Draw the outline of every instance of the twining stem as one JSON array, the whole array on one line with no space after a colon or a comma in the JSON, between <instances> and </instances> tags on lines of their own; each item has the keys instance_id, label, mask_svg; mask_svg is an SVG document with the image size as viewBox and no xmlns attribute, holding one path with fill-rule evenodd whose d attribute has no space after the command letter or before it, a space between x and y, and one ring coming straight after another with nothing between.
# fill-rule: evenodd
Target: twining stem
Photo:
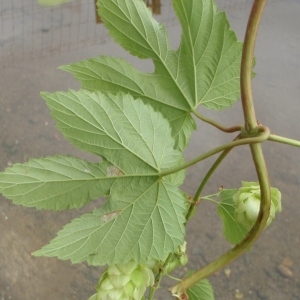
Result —
<instances>
[{"instance_id":1,"label":"twining stem","mask_svg":"<svg viewBox=\"0 0 300 300\"><path fill-rule=\"evenodd\" d=\"M268 139L270 132L269 128L262 126L259 127L261 134L258 136L246 138L241 139L233 141L215 148L199 156L184 164L166 171L161 172L160 175L161 177L169 175L178 172L191 166L209 157L225 150L233 148L237 146L256 143L261 143Z\"/></svg>"},{"instance_id":2,"label":"twining stem","mask_svg":"<svg viewBox=\"0 0 300 300\"><path fill-rule=\"evenodd\" d=\"M238 244L229 251L208 265L182 280L181 282L170 289L173 294L181 294L185 295L186 290L200 281L231 262L241 255L252 246L266 226L270 211L270 186L268 174L263 155L261 144L257 143L252 143L250 147L260 185L261 195L260 211L255 224L246 237ZM257 33L262 14L267 0L254 0L247 26L244 43L241 65L241 92L243 109L244 113L245 125L243 132L243 136L250 136L257 131L258 125L255 114L252 93L252 75L253 57ZM243 139L233 142L234 143L245 140ZM230 147L225 148L230 150Z\"/></svg>"},{"instance_id":3,"label":"twining stem","mask_svg":"<svg viewBox=\"0 0 300 300\"><path fill-rule=\"evenodd\" d=\"M230 127L226 127L218 123L217 122L202 115L196 110L193 110L193 114L201 120L209 124L210 124L215 127L224 132L229 133L235 132L237 131L241 131L242 126L238 125Z\"/></svg>"},{"instance_id":4,"label":"twining stem","mask_svg":"<svg viewBox=\"0 0 300 300\"><path fill-rule=\"evenodd\" d=\"M254 144L250 146L252 151L255 157L260 157L255 164L261 188L261 208L256 223L246 237L242 241L229 251L221 256L216 260L212 262L208 265L189 276L185 278L178 284L169 289L174 294L178 293L178 291L185 291L192 286L203 279L211 275L231 262L244 253L252 246L259 236L264 229L266 225L269 216L270 204L270 192L268 174L266 168L260 166L265 165L262 154L261 145L259 144Z\"/></svg>"},{"instance_id":5,"label":"twining stem","mask_svg":"<svg viewBox=\"0 0 300 300\"><path fill-rule=\"evenodd\" d=\"M160 286L160 282L164 274L164 270L169 262L172 258L173 257L173 253L170 253L167 258L164 262L163 266L160 269L158 273L155 278L155 281L154 285L150 287L149 291L149 295L148 300L153 300L154 295L156 291L159 287Z\"/></svg>"},{"instance_id":6,"label":"twining stem","mask_svg":"<svg viewBox=\"0 0 300 300\"><path fill-rule=\"evenodd\" d=\"M271 133L268 139L268 140L272 141L286 144L298 147L300 147L300 141L295 140L287 138L272 134Z\"/></svg>"},{"instance_id":7,"label":"twining stem","mask_svg":"<svg viewBox=\"0 0 300 300\"><path fill-rule=\"evenodd\" d=\"M257 126L257 121L256 117L253 103L252 90L252 77L253 57L257 33L263 11L266 4L267 0L255 0L250 14L245 35L242 57L241 64L241 93L243 109L245 121L245 129L249 131L254 130Z\"/></svg>"},{"instance_id":8,"label":"twining stem","mask_svg":"<svg viewBox=\"0 0 300 300\"><path fill-rule=\"evenodd\" d=\"M253 245L264 229L269 217L271 200L270 202L270 187L269 178L263 155L261 145L260 143L255 143L250 145L252 154L254 161L256 170L260 185L261 193L261 201L259 214L255 224L249 233L242 241L229 251L221 256L216 260L212 262L208 265L189 276L185 278L178 284L170 288L170 290L173 294L177 294L180 291L185 291L203 279L211 275L221 268L222 268L246 252ZM212 175L213 170L217 167L222 160L231 149L231 147L221 154L210 170ZM206 184L204 183L199 186L203 186ZM207 179L208 181L209 175Z\"/></svg>"},{"instance_id":9,"label":"twining stem","mask_svg":"<svg viewBox=\"0 0 300 300\"><path fill-rule=\"evenodd\" d=\"M214 172L223 160L231 150L233 148L229 148L225 150L224 150L206 174L199 186L193 198L192 203L189 208L188 212L186 216L186 220L189 220L192 214L194 209L198 202L198 200L206 184Z\"/></svg>"}]
</instances>

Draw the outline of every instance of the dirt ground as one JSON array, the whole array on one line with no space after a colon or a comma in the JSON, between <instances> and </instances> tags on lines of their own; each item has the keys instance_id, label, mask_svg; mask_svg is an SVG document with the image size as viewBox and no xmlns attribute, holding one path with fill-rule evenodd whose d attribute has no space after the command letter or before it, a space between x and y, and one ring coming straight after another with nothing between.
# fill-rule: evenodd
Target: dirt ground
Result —
<instances>
[{"instance_id":1,"label":"dirt ground","mask_svg":"<svg viewBox=\"0 0 300 300\"><path fill-rule=\"evenodd\" d=\"M243 299L248 300L295 300L300 299L300 201L300 149L266 141L264 148L272 186L276 186L282 191L283 211L277 217L275 222L265 231L251 251L224 269L210 277L217 300ZM93 292L93 288L101 273L101 269L83 264L73 265L67 261L59 261L54 258L33 257L31 253L48 243L59 229L73 218L92 208L93 204L83 209L56 213L25 208L17 206L0 196L0 300L86 300ZM126 57L139 66L137 60L132 59L118 47L109 42L102 46L88 48L80 53L68 53L37 60L20 62L16 67L1 69L0 94L0 171L14 163L27 161L31 157L51 156L57 153L74 155L93 160L93 157L77 150L67 142L57 130L46 106L39 95L39 91L52 91L78 88L78 84L66 73L57 70L58 66L92 56L103 54ZM300 92L300 0L286 0L284 1L269 1L261 26L256 53L257 63L255 70L257 74L253 87L258 120L277 134L300 140L299 120L300 112L299 96ZM210 203L202 203L188 227L187 241L189 258L187 267L201 268L231 247L223 238L221 224L214 205ZM248 147L240 147L232 152L210 181L205 192L214 194L221 185L227 188L239 188L241 180L256 181L254 169L250 160L250 153ZM186 153L186 158L190 159L233 138L199 122L197 132L193 136L191 144ZM213 160L209 160L190 168L183 190L192 195ZM238 102L231 111L217 113L209 111L204 113L210 117L221 117L220 122L227 125L242 124L241 106ZM229 12L232 25L242 39L248 10ZM179 28L174 25L169 31L175 45ZM172 299L165 289L156 296L159 300ZM163 285L167 286L174 283L168 280Z\"/></svg>"}]
</instances>

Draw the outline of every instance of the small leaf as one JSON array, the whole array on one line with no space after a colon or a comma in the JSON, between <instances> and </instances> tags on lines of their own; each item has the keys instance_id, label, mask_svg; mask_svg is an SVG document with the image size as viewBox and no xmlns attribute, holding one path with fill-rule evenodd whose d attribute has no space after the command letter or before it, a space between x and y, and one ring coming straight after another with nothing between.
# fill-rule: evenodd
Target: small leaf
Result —
<instances>
[{"instance_id":1,"label":"small leaf","mask_svg":"<svg viewBox=\"0 0 300 300\"><path fill-rule=\"evenodd\" d=\"M185 217L186 209L185 200L179 189L167 181L156 178L124 178L113 185L110 198L104 206L90 214L86 214L66 225L50 243L33 254L35 255L54 256L64 260L69 259L74 263L85 261L93 265L125 263L133 259L136 263L145 263L149 258L163 260L171 252L176 251L177 247L183 243L185 231Z\"/></svg>"},{"instance_id":2,"label":"small leaf","mask_svg":"<svg viewBox=\"0 0 300 300\"><path fill-rule=\"evenodd\" d=\"M57 156L38 159L32 159L23 164L16 164L0 173L0 190L3 195L9 199L12 199L15 204L20 204L29 207L35 207L38 209L45 209L60 210L81 207L91 201L101 196L108 195L111 186L118 176L110 177L106 176L107 168L112 167L108 162L92 163L72 157L64 156Z\"/></svg>"},{"instance_id":3,"label":"small leaf","mask_svg":"<svg viewBox=\"0 0 300 300\"><path fill-rule=\"evenodd\" d=\"M179 151L174 150L174 140L171 135L171 129L168 121L163 118L162 114L155 112L151 106L145 104L140 100L134 100L132 96L119 93L117 95L109 94L104 94L100 92L91 92L84 90L77 91L50 93L43 93L42 95L51 110L53 118L57 121L57 127L65 136L69 140L76 146L83 150L99 155L109 161L122 172L128 174L143 174L156 173L175 165L183 158Z\"/></svg>"},{"instance_id":4,"label":"small leaf","mask_svg":"<svg viewBox=\"0 0 300 300\"><path fill-rule=\"evenodd\" d=\"M187 290L188 298L190 300L213 300L215 299L212 286L211 286L210 282L206 279L205 279L203 280L202 280L198 283L192 287Z\"/></svg>"},{"instance_id":5,"label":"small leaf","mask_svg":"<svg viewBox=\"0 0 300 300\"><path fill-rule=\"evenodd\" d=\"M218 212L223 222L224 234L225 238L232 244L235 245L242 241L247 234L248 234L249 230L245 228L242 224L238 223L235 217L235 203L233 200L233 196L238 190L233 189L231 190L226 190L222 191L220 195L221 197L221 201L218 206Z\"/></svg>"}]
</instances>

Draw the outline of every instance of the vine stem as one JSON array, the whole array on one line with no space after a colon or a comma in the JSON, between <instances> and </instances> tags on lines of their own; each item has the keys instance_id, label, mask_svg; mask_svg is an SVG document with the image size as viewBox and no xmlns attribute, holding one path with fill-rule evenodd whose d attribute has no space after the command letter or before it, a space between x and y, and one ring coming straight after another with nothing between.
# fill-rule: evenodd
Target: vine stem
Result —
<instances>
[{"instance_id":1,"label":"vine stem","mask_svg":"<svg viewBox=\"0 0 300 300\"><path fill-rule=\"evenodd\" d=\"M250 144L252 154L255 158L254 161L261 189L261 197L260 212L255 224L249 233L242 241L229 251L221 256L216 260L184 279L178 284L168 289L175 295L179 290L183 292L203 279L211 275L231 262L244 253L253 245L264 229L268 220L270 211L270 192L269 179L262 151L261 144ZM220 155L210 170L211 174L232 148L229 148ZM205 185L205 179L199 188Z\"/></svg>"},{"instance_id":2,"label":"vine stem","mask_svg":"<svg viewBox=\"0 0 300 300\"><path fill-rule=\"evenodd\" d=\"M230 127L226 127L218 123L217 122L202 115L196 110L194 110L192 111L195 116L201 120L209 124L210 124L220 130L227 133L232 133L237 131L241 131L242 127L241 125L237 125Z\"/></svg>"},{"instance_id":3,"label":"vine stem","mask_svg":"<svg viewBox=\"0 0 300 300\"><path fill-rule=\"evenodd\" d=\"M255 224L245 238L238 244L226 253L222 255L216 260L189 276L185 278L178 284L169 289L172 293L182 299L182 296L186 296L186 290L231 262L241 255L252 246L265 228L270 212L270 205L271 199L269 178L262 150L261 144L255 143L250 145L252 155L260 185L261 195L260 211ZM252 75L253 57L257 32L266 2L266 0L254 0L247 26L244 42L241 65L241 91L242 101L245 123L245 127L243 131L243 136L250 136L257 131L258 125L255 114L252 93Z\"/></svg>"},{"instance_id":4,"label":"vine stem","mask_svg":"<svg viewBox=\"0 0 300 300\"><path fill-rule=\"evenodd\" d=\"M272 141L286 144L298 147L300 147L300 141L291 139L289 138L278 136L279 135L270 134L269 138L267 139L271 141Z\"/></svg>"},{"instance_id":5,"label":"vine stem","mask_svg":"<svg viewBox=\"0 0 300 300\"><path fill-rule=\"evenodd\" d=\"M192 214L194 209L198 202L198 200L206 184L214 172L223 160L231 150L233 148L229 148L225 150L224 150L206 174L199 186L193 198L192 203L190 206L186 216L186 220L189 220Z\"/></svg>"},{"instance_id":6,"label":"vine stem","mask_svg":"<svg viewBox=\"0 0 300 300\"><path fill-rule=\"evenodd\" d=\"M255 0L253 4L251 12L249 18L245 35L242 57L241 64L241 77L240 81L241 85L241 97L244 115L245 123L245 129L249 131L254 130L257 126L257 121L254 108L252 92L252 71L255 45L258 29L264 8L266 4L267 0Z\"/></svg>"},{"instance_id":7,"label":"vine stem","mask_svg":"<svg viewBox=\"0 0 300 300\"><path fill-rule=\"evenodd\" d=\"M270 134L270 129L264 126L260 126L259 129L261 133L261 135L253 137L245 138L233 141L215 148L199 156L184 164L166 171L162 172L159 173L160 177L166 176L180 171L189 167L209 157L225 150L233 148L237 146L244 145L248 144L261 143L267 140Z\"/></svg>"},{"instance_id":8,"label":"vine stem","mask_svg":"<svg viewBox=\"0 0 300 300\"><path fill-rule=\"evenodd\" d=\"M203 279L211 275L228 264L247 251L255 242L264 229L267 222L269 216L270 204L270 194L269 181L267 172L267 168L261 168L261 164L265 165L264 164L263 156L261 155L262 159L257 160L255 165L256 165L258 175L260 184L264 188L261 188L261 208L256 223L246 237L238 244L226 253L222 255L216 260L212 262L205 267L201 269L189 276L185 278L178 284L174 286L169 289L173 294L178 294L178 291L185 293L186 290L194 285ZM256 154L262 154L261 145L259 144L252 144L251 147L252 152L257 152Z\"/></svg>"},{"instance_id":9,"label":"vine stem","mask_svg":"<svg viewBox=\"0 0 300 300\"><path fill-rule=\"evenodd\" d=\"M150 287L149 291L149 295L148 300L153 300L154 296L154 295L156 291L159 287L161 280L164 274L164 270L167 265L172 258L173 257L173 253L170 253L167 258L164 262L162 267L160 269L158 273L155 278L155 282L153 286Z\"/></svg>"}]
</instances>

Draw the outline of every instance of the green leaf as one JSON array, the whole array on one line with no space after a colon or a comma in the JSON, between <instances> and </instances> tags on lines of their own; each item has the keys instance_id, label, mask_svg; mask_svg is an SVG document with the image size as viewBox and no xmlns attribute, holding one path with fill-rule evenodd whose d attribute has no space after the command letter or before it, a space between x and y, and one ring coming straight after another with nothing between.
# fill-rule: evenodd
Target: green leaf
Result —
<instances>
[{"instance_id":1,"label":"green leaf","mask_svg":"<svg viewBox=\"0 0 300 300\"><path fill-rule=\"evenodd\" d=\"M183 28L179 56L180 69L187 80L189 89L193 97L190 107L195 108L200 104L208 108L219 110L230 106L239 98L240 92L240 65L242 49L242 43L238 42L235 33L229 29L229 25L225 13L219 12L217 7L213 1L201 0L185 1L187 0L173 0L174 8Z\"/></svg>"},{"instance_id":2,"label":"green leaf","mask_svg":"<svg viewBox=\"0 0 300 300\"><path fill-rule=\"evenodd\" d=\"M50 108L59 128L72 142L80 148L102 156L113 163L113 165L107 161L97 164L93 164L76 158L59 156L39 159L33 159L24 164L17 164L0 174L0 190L7 198L12 199L15 204L38 208L58 210L81 207L92 200L109 194L111 186L115 180L121 177L158 176L160 171L184 162L183 158L180 152L173 149L174 142L168 122L150 106L144 105L141 100L134 100L131 96L120 93L116 95L104 95L100 92L94 93L86 91L70 91L66 93L47 93L43 95ZM168 176L168 180L176 186L182 184L186 172L182 171Z\"/></svg>"},{"instance_id":3,"label":"green leaf","mask_svg":"<svg viewBox=\"0 0 300 300\"><path fill-rule=\"evenodd\" d=\"M95 294L91 296L88 300L99 300L97 298L97 294Z\"/></svg>"},{"instance_id":4,"label":"green leaf","mask_svg":"<svg viewBox=\"0 0 300 300\"><path fill-rule=\"evenodd\" d=\"M178 151L173 149L174 145L174 140L171 136L171 129L169 124L160 113L154 111L152 107L144 104L141 100L134 100L132 96L119 93L116 95L81 90L77 92L73 91L52 93L43 93L42 95L51 110L53 118L57 121L57 127L64 135L69 140L76 146L84 150L102 156L126 174L133 174L137 176L144 174L156 174L163 170L171 167L177 165L182 158L182 154Z\"/></svg>"},{"instance_id":5,"label":"green leaf","mask_svg":"<svg viewBox=\"0 0 300 300\"><path fill-rule=\"evenodd\" d=\"M223 222L224 234L225 238L232 244L235 245L242 241L247 234L248 234L249 230L247 229L241 224L236 221L235 214L235 204L233 200L233 196L238 190L233 189L231 190L225 190L220 194L221 198L221 201L218 206L218 212Z\"/></svg>"},{"instance_id":6,"label":"green leaf","mask_svg":"<svg viewBox=\"0 0 300 300\"><path fill-rule=\"evenodd\" d=\"M115 93L122 91L130 94L135 98L139 98L153 106L155 110L161 112L171 125L173 136L176 142L175 146L183 150L188 143L191 133L195 128L195 123L189 114L200 104L213 109L222 109L230 106L239 98L239 79L242 44L238 42L234 34L229 28L228 22L224 13L219 13L212 1L196 0L185 1L181 0L174 1L174 7L182 24L183 32L180 48L176 52L170 47L165 26L157 22L152 16L150 11L142 0L99 0L98 4L101 17L110 33L120 45L132 54L141 58L151 58L155 66L155 73L141 73L124 60L107 57L100 57L62 67L62 69L69 71L80 81L84 89Z\"/></svg>"},{"instance_id":7,"label":"green leaf","mask_svg":"<svg viewBox=\"0 0 300 300\"><path fill-rule=\"evenodd\" d=\"M124 49L128 50L132 54L141 58L151 58L154 60L162 58L165 60L168 54L169 46L166 29L153 18L150 9L146 7L145 2L141 0L98 0L97 4L99 9L99 13L110 32L110 34Z\"/></svg>"},{"instance_id":8,"label":"green leaf","mask_svg":"<svg viewBox=\"0 0 300 300\"><path fill-rule=\"evenodd\" d=\"M212 286L211 286L210 282L206 279L205 279L203 280L202 280L198 283L192 287L187 290L188 298L190 300L213 300L215 299Z\"/></svg>"},{"instance_id":9,"label":"green leaf","mask_svg":"<svg viewBox=\"0 0 300 300\"><path fill-rule=\"evenodd\" d=\"M81 83L83 88L92 91L100 91L105 93L109 92L114 94L120 91L128 93L134 97L142 99L144 103L149 104L157 111L159 111L169 121L172 128L172 133L176 142L176 147L182 150L187 146L191 133L195 128L195 123L190 114L188 105L178 95L178 89L170 79L164 75L154 74L148 74L140 72L125 60L110 57L100 56L99 58L95 58L66 66L60 68L73 74Z\"/></svg>"},{"instance_id":10,"label":"green leaf","mask_svg":"<svg viewBox=\"0 0 300 300\"><path fill-rule=\"evenodd\" d=\"M108 171L113 167L106 162L94 164L77 158L62 156L57 156L38 159L33 159L23 164L16 164L10 168L7 168L4 172L0 173L0 191L7 199L12 199L15 204L20 204L29 207L35 207L38 209L46 209L59 210L82 207L90 201L104 195L108 195L111 186L118 176L108 176Z\"/></svg>"},{"instance_id":11,"label":"green leaf","mask_svg":"<svg viewBox=\"0 0 300 300\"><path fill-rule=\"evenodd\" d=\"M242 43L238 42L234 32L229 29L229 25L225 13L220 13L213 1L201 0L179 0L173 1L174 8L181 23L182 29L181 43L179 48L176 52L170 48L166 30L164 25L158 23L152 16L150 11L142 0L98 0L99 13L111 35L121 46L132 54L141 58L151 58L155 66L155 71L163 80L160 85L172 86L177 93L177 97L172 102L181 103L189 106L189 110L197 107L200 103L211 109L220 109L230 106L238 99L240 90L239 86L240 64L242 49Z\"/></svg>"},{"instance_id":12,"label":"green leaf","mask_svg":"<svg viewBox=\"0 0 300 300\"><path fill-rule=\"evenodd\" d=\"M165 177L168 181L172 183L173 185L178 186L182 185L186 176L186 172L185 169L178 172L174 173L173 173ZM178 165L183 165L184 163L184 159L182 159L180 164Z\"/></svg>"},{"instance_id":13,"label":"green leaf","mask_svg":"<svg viewBox=\"0 0 300 300\"><path fill-rule=\"evenodd\" d=\"M133 258L137 263L146 262L149 258L163 260L170 252L174 252L184 241L186 204L184 198L179 189L166 180L152 177L144 177L142 178L125 178L114 183L110 197L106 204L101 208L74 220L60 231L55 239L48 245L34 253L35 255L56 256L61 259L69 259L74 263L85 261L93 265L125 263Z\"/></svg>"}]
</instances>

